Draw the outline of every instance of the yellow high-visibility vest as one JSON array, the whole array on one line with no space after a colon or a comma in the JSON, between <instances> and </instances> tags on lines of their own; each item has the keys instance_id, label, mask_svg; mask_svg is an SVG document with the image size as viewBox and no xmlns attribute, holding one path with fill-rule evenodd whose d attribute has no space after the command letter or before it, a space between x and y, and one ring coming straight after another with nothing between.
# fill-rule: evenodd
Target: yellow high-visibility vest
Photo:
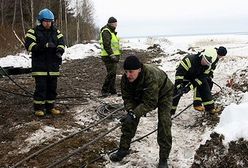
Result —
<instances>
[{"instance_id":1,"label":"yellow high-visibility vest","mask_svg":"<svg viewBox=\"0 0 248 168\"><path fill-rule=\"evenodd\" d=\"M113 53L113 55L119 55L121 54L119 41L121 40L115 35L116 34L112 32L108 29L110 28L105 28L101 31L100 35L100 39L101 51L101 56L108 56L108 54L104 48L103 43L102 35L103 31L107 30L108 31L110 32L111 36L111 46Z\"/></svg>"}]
</instances>

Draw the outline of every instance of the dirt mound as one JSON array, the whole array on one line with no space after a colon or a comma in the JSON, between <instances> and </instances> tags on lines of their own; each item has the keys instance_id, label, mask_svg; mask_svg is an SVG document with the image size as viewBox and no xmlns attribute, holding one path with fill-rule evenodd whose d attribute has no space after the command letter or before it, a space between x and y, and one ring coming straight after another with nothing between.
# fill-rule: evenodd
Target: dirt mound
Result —
<instances>
[{"instance_id":1,"label":"dirt mound","mask_svg":"<svg viewBox=\"0 0 248 168\"><path fill-rule=\"evenodd\" d=\"M191 167L192 168L223 168L244 168L248 167L248 141L244 141L243 139L239 139L238 141L233 142L233 141L228 144L228 146L223 145L224 136L216 133L212 133L210 136L212 140L207 140L205 144L200 146L196 152L195 156L194 157L194 162Z\"/></svg>"},{"instance_id":2,"label":"dirt mound","mask_svg":"<svg viewBox=\"0 0 248 168\"><path fill-rule=\"evenodd\" d=\"M248 90L248 67L245 69L243 69L239 70L233 74L228 84L230 87L237 91L247 92Z\"/></svg>"}]
</instances>

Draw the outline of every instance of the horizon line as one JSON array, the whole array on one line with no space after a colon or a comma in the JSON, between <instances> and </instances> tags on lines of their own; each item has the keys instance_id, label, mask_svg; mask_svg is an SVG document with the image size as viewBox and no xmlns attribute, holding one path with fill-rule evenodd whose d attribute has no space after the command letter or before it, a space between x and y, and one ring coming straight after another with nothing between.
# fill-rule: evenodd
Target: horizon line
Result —
<instances>
[{"instance_id":1,"label":"horizon line","mask_svg":"<svg viewBox=\"0 0 248 168\"><path fill-rule=\"evenodd\" d=\"M140 38L155 37L162 37L166 36L170 37L175 36L191 36L206 35L222 35L229 34L244 35L248 34L248 32L223 32L225 33L221 32L217 32L219 33L189 33L173 34L168 34L152 35L148 35L134 36L130 36L120 37L123 38Z\"/></svg>"}]
</instances>

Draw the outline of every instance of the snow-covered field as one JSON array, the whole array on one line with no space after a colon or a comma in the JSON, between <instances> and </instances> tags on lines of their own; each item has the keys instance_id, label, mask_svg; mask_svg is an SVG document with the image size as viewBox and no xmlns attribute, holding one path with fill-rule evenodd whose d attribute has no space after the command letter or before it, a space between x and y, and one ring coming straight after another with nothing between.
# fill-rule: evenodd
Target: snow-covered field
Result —
<instances>
[{"instance_id":1,"label":"snow-covered field","mask_svg":"<svg viewBox=\"0 0 248 168\"><path fill-rule=\"evenodd\" d=\"M215 128L205 127L202 129L198 127L194 127L196 120L204 114L194 111L192 107L189 108L173 121L172 131L173 135L173 145L169 159L169 165L176 168L186 168L191 166L196 149L208 139L211 132L215 131L226 136L225 142L227 146L229 141L236 140L241 137L248 140L248 93L234 93L225 86L227 80L231 78L232 74L239 70L247 69L248 65L248 35L212 35L210 36L187 36L147 38L122 39L122 47L125 49L144 49L155 44L159 44L162 50L167 56L155 58L161 60L159 66L168 73L169 77L174 81L175 69L178 62L184 56L176 53L179 51L194 52L188 48L194 48L197 52L206 47L212 47L225 46L228 51L227 55L224 59L220 61L215 71L214 77L214 81L222 87L225 92L233 93L222 96L217 101L224 104L225 108L220 117L220 122ZM132 152L120 163L113 163L107 160L106 165L107 168L127 168L136 167L149 168L156 167L158 162L158 146L155 133L144 139L131 145ZM89 56L98 56L100 51L97 44L79 44L66 49L63 59L65 63L68 59L83 59ZM142 118L136 134L136 138L144 135L156 129L157 121L157 111L153 111L146 116ZM14 56L9 56L0 59L0 66L30 67L30 56L24 52ZM182 97L177 112L183 109L188 105L192 103L192 94L190 93ZM60 131L53 128L49 128L43 130L40 136L44 136L44 131L47 131L46 136L53 136L52 132L56 135ZM120 129L111 134L119 140L120 135ZM33 137L29 137L31 148L36 142ZM90 120L85 117L76 116L82 120ZM111 101L121 102L121 99L110 100ZM111 122L109 128L116 123ZM237 101L237 94L238 96L240 101ZM218 87L212 90L217 91ZM82 112L82 109L77 110Z\"/></svg>"}]
</instances>

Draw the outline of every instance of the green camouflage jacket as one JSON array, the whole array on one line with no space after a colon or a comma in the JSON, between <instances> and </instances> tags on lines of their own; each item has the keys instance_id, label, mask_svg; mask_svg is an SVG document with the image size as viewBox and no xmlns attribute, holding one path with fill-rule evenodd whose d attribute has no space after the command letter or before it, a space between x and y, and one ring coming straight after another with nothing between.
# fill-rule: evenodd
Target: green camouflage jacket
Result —
<instances>
[{"instance_id":1,"label":"green camouflage jacket","mask_svg":"<svg viewBox=\"0 0 248 168\"><path fill-rule=\"evenodd\" d=\"M124 105L126 110L128 111L133 110L133 111L137 117L140 117L150 111L155 109L159 104L163 102L163 100L167 98L169 92L170 93L172 94L173 86L173 84L164 71L156 67L156 66L144 64L140 73L138 77L134 82L130 83L127 78L125 74L122 76L121 85L122 97L124 101Z\"/></svg>"}]
</instances>

